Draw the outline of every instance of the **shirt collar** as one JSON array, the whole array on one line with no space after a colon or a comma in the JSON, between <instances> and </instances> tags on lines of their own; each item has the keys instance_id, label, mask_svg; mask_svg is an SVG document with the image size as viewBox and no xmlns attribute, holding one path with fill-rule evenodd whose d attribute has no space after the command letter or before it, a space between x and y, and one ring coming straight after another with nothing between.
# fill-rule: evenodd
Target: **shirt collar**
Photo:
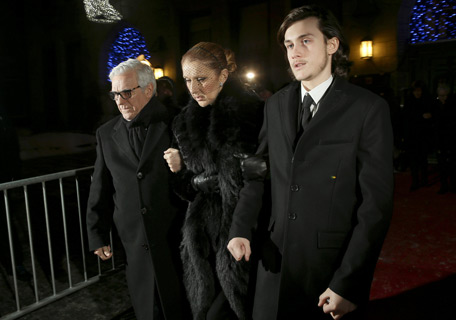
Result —
<instances>
[{"instance_id":1,"label":"shirt collar","mask_svg":"<svg viewBox=\"0 0 456 320\"><path fill-rule=\"evenodd\" d=\"M317 86L310 91L306 91L301 82L301 101L303 101L303 99L306 93L308 93L312 98L316 106L319 102L331 84L333 80L333 76L331 74L328 79Z\"/></svg>"}]
</instances>

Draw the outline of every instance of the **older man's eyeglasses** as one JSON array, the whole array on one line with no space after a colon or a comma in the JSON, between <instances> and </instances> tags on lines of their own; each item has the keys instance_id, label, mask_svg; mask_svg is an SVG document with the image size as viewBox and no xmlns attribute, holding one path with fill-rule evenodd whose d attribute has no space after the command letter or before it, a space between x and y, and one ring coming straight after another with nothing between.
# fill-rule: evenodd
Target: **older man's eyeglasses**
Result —
<instances>
[{"instance_id":1,"label":"older man's eyeglasses","mask_svg":"<svg viewBox=\"0 0 456 320\"><path fill-rule=\"evenodd\" d=\"M132 96L132 92L136 89L141 87L138 84L138 86L132 89L130 89L124 90L120 92L111 91L110 90L109 95L112 100L116 100L120 95L124 100L128 100Z\"/></svg>"}]
</instances>

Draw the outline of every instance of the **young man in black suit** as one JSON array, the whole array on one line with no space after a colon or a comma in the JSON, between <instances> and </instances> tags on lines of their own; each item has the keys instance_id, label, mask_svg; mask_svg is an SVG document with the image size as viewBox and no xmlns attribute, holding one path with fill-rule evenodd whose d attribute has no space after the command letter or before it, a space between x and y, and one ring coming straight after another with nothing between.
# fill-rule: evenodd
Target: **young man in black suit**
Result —
<instances>
[{"instance_id":1,"label":"young man in black suit","mask_svg":"<svg viewBox=\"0 0 456 320\"><path fill-rule=\"evenodd\" d=\"M262 255L258 270L253 317L257 319L341 319L363 319L363 311L368 299L375 266L391 219L393 188L393 140L388 105L381 97L347 82L348 48L337 21L329 11L314 5L291 10L278 31L278 41L285 51L295 81L268 99L265 109L264 123L260 136L260 146L256 155L267 159L271 180L272 209L268 231L271 238L261 247ZM246 178L233 219L228 248L236 259L249 259L251 252L250 243L264 189L261 179ZM250 168L244 159L246 177Z\"/></svg>"},{"instance_id":2,"label":"young man in black suit","mask_svg":"<svg viewBox=\"0 0 456 320\"><path fill-rule=\"evenodd\" d=\"M162 159L163 153L170 145L169 131L167 127L168 115L166 108L161 104L156 96L156 82L151 68L135 59L129 59L113 69L110 74L112 85L111 97L116 103L121 114L97 129L97 157L88 201L87 220L89 248L103 260L109 259L112 255L109 244L109 232L114 222L120 238L126 252L127 262L126 276L132 302L137 319L183 319L182 297L181 287L173 256L173 251L178 252L177 234L171 234L175 222L175 208L171 205L168 179L169 171L166 162Z\"/></svg>"}]
</instances>

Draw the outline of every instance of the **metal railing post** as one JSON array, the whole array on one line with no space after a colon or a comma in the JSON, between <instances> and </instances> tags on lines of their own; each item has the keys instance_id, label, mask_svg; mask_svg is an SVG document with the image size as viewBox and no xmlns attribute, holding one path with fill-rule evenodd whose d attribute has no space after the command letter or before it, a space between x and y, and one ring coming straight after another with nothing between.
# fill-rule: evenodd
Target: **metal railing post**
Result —
<instances>
[{"instance_id":1,"label":"metal railing post","mask_svg":"<svg viewBox=\"0 0 456 320\"><path fill-rule=\"evenodd\" d=\"M47 203L47 195L45 181L43 181L42 184L43 200L44 204L45 216L47 235L48 248L49 258L51 277L51 281L53 293L53 295L56 295L55 274L54 272L53 257L52 245L51 238L51 231L49 221L49 213Z\"/></svg>"},{"instance_id":2,"label":"metal railing post","mask_svg":"<svg viewBox=\"0 0 456 320\"><path fill-rule=\"evenodd\" d=\"M3 191L8 232L8 236L13 277L15 305L16 311L5 314L3 310L0 320L11 320L19 318L59 299L99 281L101 275L109 273L116 269L116 261L113 254L111 265L111 269L103 272L100 259L93 260L92 268L93 276L89 277L87 261L85 250L87 241L85 237L81 204L80 181L78 175L82 172L89 172L94 167L88 167L79 169L61 172L4 183L0 183L0 191ZM27 227L28 241L33 279L33 296L35 302L21 307L26 298L19 293L17 272L15 267L17 263L14 250L19 248L14 241L13 219L11 213L8 189L23 188L25 211L25 218ZM59 191L63 222L65 249L69 283L69 288L57 291L54 264L54 253L57 257L58 251L53 252L53 245L62 238L53 235L55 224L51 224L53 216L50 209L55 210L53 198L48 199L48 188L51 195L53 191L46 182L59 180ZM70 264L76 262L69 258L72 243L68 228L72 226L67 223L72 211L68 210L68 205L65 201L65 190L62 178L74 178L75 182L78 220L80 241L82 253L83 280L73 283L73 274L72 269L77 270ZM45 239L42 243L36 243L34 237L44 236L39 233L41 229L37 229L29 206L37 206L37 203L30 203L29 190L28 186L41 184L43 200L45 224ZM47 250L49 254L49 266L52 294L43 294L43 285L50 286L47 281L39 282L41 274L36 262L35 247L39 245L47 246ZM111 249L114 253L113 235L110 231ZM95 271L98 266L98 275ZM7 281L7 286L12 289Z\"/></svg>"},{"instance_id":3,"label":"metal railing post","mask_svg":"<svg viewBox=\"0 0 456 320\"><path fill-rule=\"evenodd\" d=\"M7 192L9 190L4 190L4 197L5 209L7 225L9 243L10 253L11 262L11 266L13 277L13 283L14 287L16 304L17 310L20 310L20 302L18 292L18 290L16 268L15 269L16 263L14 253L14 248L12 232L11 221L9 209L8 195Z\"/></svg>"},{"instance_id":4,"label":"metal railing post","mask_svg":"<svg viewBox=\"0 0 456 320\"><path fill-rule=\"evenodd\" d=\"M66 215L64 199L63 185L62 178L59 179L60 195L61 200L62 216L63 221L64 237L66 255L69 285L69 288L72 288L72 284L71 269L69 252L68 243L67 225L66 220Z\"/></svg>"},{"instance_id":5,"label":"metal railing post","mask_svg":"<svg viewBox=\"0 0 456 320\"><path fill-rule=\"evenodd\" d=\"M82 214L80 198L79 185L79 180L77 174L75 177L75 183L77 199L78 216L79 222L80 232L81 246L83 265L84 280L87 281L87 272L86 263L85 248L84 237L83 228L86 226L83 226L82 221Z\"/></svg>"},{"instance_id":6,"label":"metal railing post","mask_svg":"<svg viewBox=\"0 0 456 320\"><path fill-rule=\"evenodd\" d=\"M35 262L34 247L33 240L33 236L30 215L30 211L27 185L23 185L24 191L24 197L26 212L27 225L29 240L31 259L32 271L34 287L35 299L36 302L40 301L39 300L39 294L37 280L37 276Z\"/></svg>"}]
</instances>

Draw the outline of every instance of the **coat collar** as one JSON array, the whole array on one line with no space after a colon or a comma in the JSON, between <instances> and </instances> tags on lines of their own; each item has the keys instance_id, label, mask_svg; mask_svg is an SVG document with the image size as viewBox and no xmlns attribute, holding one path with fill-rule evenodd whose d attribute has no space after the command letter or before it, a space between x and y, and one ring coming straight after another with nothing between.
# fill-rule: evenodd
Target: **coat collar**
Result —
<instances>
[{"instance_id":1,"label":"coat collar","mask_svg":"<svg viewBox=\"0 0 456 320\"><path fill-rule=\"evenodd\" d=\"M173 125L173 131L180 145L184 144L192 149L209 147L214 150L220 148L228 144L234 144L240 141L248 143L256 144L258 131L261 127L264 103L252 92L248 90L237 80L233 79L226 82L224 87L213 104L206 107L200 107L196 101L191 99L189 103L175 119Z\"/></svg>"},{"instance_id":2,"label":"coat collar","mask_svg":"<svg viewBox=\"0 0 456 320\"><path fill-rule=\"evenodd\" d=\"M162 135L167 133L167 127L165 123L167 120L167 114L166 107L162 105L156 97L153 97L148 103L145 108L147 107L154 110L154 114L148 126L147 135L144 144L141 159L138 159L131 147L129 142L127 129L124 123L122 116L120 116L117 122L114 126L112 137L118 147L133 164L139 168L146 162Z\"/></svg>"},{"instance_id":3,"label":"coat collar","mask_svg":"<svg viewBox=\"0 0 456 320\"><path fill-rule=\"evenodd\" d=\"M319 106L318 110L310 122L304 135L311 133L311 128L316 126L325 118L327 114L331 112L335 107L343 105L346 103L345 95L343 93L343 89L345 86L345 80L341 78L336 76L331 84L319 102Z\"/></svg>"},{"instance_id":4,"label":"coat collar","mask_svg":"<svg viewBox=\"0 0 456 320\"><path fill-rule=\"evenodd\" d=\"M299 104L300 88L300 81L295 81L279 92L278 100L281 117L282 125L285 134L291 146L293 145L297 130L297 122L296 117ZM319 102L320 103L318 111L312 119L306 130L301 137L302 140L304 137L312 134L312 128L316 127L336 106L340 106L346 103L346 96L343 92L346 84L346 80L336 76L332 84Z\"/></svg>"}]
</instances>

